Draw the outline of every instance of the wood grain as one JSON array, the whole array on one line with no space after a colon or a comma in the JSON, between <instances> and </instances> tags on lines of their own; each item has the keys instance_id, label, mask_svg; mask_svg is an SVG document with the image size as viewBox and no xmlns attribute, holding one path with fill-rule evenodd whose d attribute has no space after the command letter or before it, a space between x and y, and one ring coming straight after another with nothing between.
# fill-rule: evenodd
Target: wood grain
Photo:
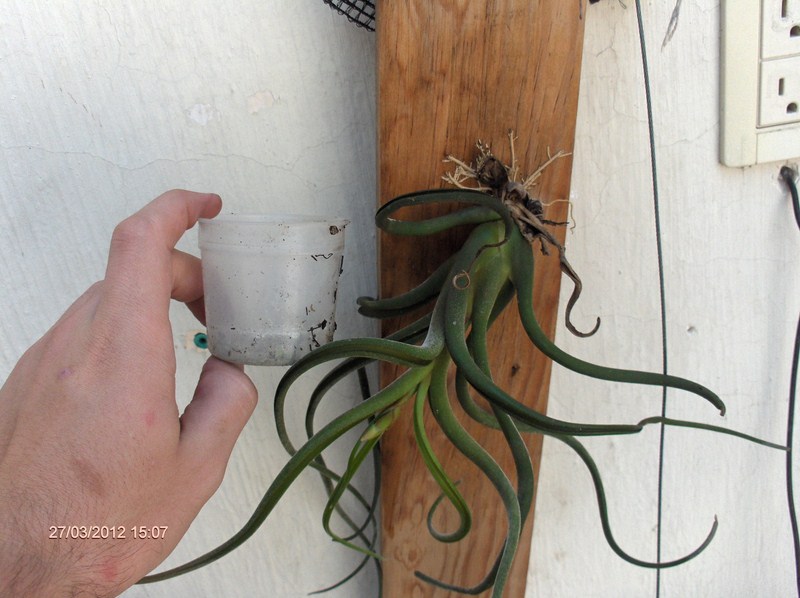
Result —
<instances>
[{"instance_id":1,"label":"wood grain","mask_svg":"<svg viewBox=\"0 0 800 598\"><path fill-rule=\"evenodd\" d=\"M487 141L501 158L508 161L507 131L512 128L518 136L516 148L524 173L534 171L552 151L572 151L584 23L579 0L381 0L378 22L379 105L379 194L381 204L402 193L442 186L441 177L449 167L441 161L448 153L472 160L476 139ZM436 452L453 479L461 480L461 489L474 511L474 530L459 544L441 545L428 535L425 518L439 491L417 453L408 411L383 439L382 550L384 557L384 597L444 596L450 593L433 588L414 577L415 570L464 586L479 582L490 567L505 537L506 515L495 492L478 470L452 449L432 423L428 430ZM550 365L531 345L511 308L496 325L490 340L495 382L529 405L543 411L546 407ZM382 296L391 296L415 285L458 246L464 231L422 242L383 235L379 241ZM534 306L546 331L554 334L560 278L557 259L537 258ZM545 201L568 198L572 162L570 157L558 160L545 171L534 194ZM526 526L514 569L505 596L523 597L530 546L532 517ZM465 422L473 436L485 445L506 470L514 470L502 436ZM452 529L455 517L443 507L436 520L442 529ZM566 219L566 204L558 203L548 208L547 217L557 220ZM528 443L538 470L541 437L531 437ZM381 373L384 383L396 377L397 370L386 366ZM387 323L385 333L400 324L396 321ZM563 229L555 232L563 241Z\"/></svg>"}]
</instances>

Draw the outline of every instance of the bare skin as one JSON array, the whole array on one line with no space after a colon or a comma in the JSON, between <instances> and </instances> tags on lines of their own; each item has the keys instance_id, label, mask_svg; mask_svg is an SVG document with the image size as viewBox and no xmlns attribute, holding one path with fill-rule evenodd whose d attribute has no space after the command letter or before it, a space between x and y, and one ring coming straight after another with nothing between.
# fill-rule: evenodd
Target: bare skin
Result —
<instances>
[{"instance_id":1,"label":"bare skin","mask_svg":"<svg viewBox=\"0 0 800 598\"><path fill-rule=\"evenodd\" d=\"M116 596L160 564L178 543L201 508L220 485L234 444L256 405L258 392L241 368L211 357L203 368L193 400L181 416L175 401L176 360L168 314L170 299L182 301L203 321L203 293L199 259L174 249L179 237L201 217L214 217L221 209L221 199L215 195L171 190L123 222L114 230L105 279L89 288L39 341L24 354L0 391L0 596ZM158 539L138 537L142 525L149 536L156 526ZM97 537L81 537L94 531Z\"/></svg>"}]
</instances>

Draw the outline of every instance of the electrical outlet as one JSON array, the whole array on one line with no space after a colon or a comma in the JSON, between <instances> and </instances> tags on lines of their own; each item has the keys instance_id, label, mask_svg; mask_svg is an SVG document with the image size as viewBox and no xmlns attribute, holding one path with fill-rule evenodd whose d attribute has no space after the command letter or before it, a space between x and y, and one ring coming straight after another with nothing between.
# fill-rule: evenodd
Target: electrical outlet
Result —
<instances>
[{"instance_id":1,"label":"electrical outlet","mask_svg":"<svg viewBox=\"0 0 800 598\"><path fill-rule=\"evenodd\" d=\"M720 161L727 166L745 166L800 157L800 39L800 0L722 0L721 9L720 72Z\"/></svg>"},{"instance_id":2,"label":"electrical outlet","mask_svg":"<svg viewBox=\"0 0 800 598\"><path fill-rule=\"evenodd\" d=\"M800 55L800 0L762 0L761 29L761 60L768 60L774 58L795 55Z\"/></svg>"},{"instance_id":3,"label":"electrical outlet","mask_svg":"<svg viewBox=\"0 0 800 598\"><path fill-rule=\"evenodd\" d=\"M763 127L791 123L800 122L800 55L797 56L763 61L761 65L760 82L759 115L759 126Z\"/></svg>"}]
</instances>

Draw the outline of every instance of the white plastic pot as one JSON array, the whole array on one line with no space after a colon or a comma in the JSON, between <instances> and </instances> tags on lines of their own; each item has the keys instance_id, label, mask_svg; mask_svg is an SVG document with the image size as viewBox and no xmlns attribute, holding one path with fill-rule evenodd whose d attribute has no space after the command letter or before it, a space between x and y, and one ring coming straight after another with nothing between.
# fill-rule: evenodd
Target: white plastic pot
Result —
<instances>
[{"instance_id":1,"label":"white plastic pot","mask_svg":"<svg viewBox=\"0 0 800 598\"><path fill-rule=\"evenodd\" d=\"M337 288L343 261L344 231L348 221L342 219L288 215L221 215L213 219L200 219L199 240L202 263L207 332L210 352L222 360L249 365L290 365L315 348L332 340L336 326L334 318Z\"/></svg>"}]
</instances>

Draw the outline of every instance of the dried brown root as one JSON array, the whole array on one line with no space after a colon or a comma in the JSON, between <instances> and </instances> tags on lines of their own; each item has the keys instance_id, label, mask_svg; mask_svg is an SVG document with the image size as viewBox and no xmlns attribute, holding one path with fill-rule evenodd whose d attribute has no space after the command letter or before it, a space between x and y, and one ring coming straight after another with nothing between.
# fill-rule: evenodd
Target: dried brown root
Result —
<instances>
[{"instance_id":1,"label":"dried brown root","mask_svg":"<svg viewBox=\"0 0 800 598\"><path fill-rule=\"evenodd\" d=\"M473 165L451 155L446 156L444 161L455 165L454 169L443 176L444 180L457 188L476 190L492 194L499 198L509 210L523 235L532 245L538 241L543 255L549 255L549 247L554 247L558 251L561 271L572 280L574 287L566 306L565 323L568 330L579 337L591 337L598 329L601 321L598 316L595 326L588 332L579 331L571 321L572 310L582 291L582 282L566 258L565 248L546 227L551 226L566 226L570 222L559 222L543 218L545 204L531 196L531 191L544 170L555 161L571 154L561 151L551 155L548 148L548 159L527 177L521 176L515 148L515 137L512 130L507 133L511 156L511 165L506 165L493 154L488 145L479 140L476 145L478 154Z\"/></svg>"}]
</instances>

